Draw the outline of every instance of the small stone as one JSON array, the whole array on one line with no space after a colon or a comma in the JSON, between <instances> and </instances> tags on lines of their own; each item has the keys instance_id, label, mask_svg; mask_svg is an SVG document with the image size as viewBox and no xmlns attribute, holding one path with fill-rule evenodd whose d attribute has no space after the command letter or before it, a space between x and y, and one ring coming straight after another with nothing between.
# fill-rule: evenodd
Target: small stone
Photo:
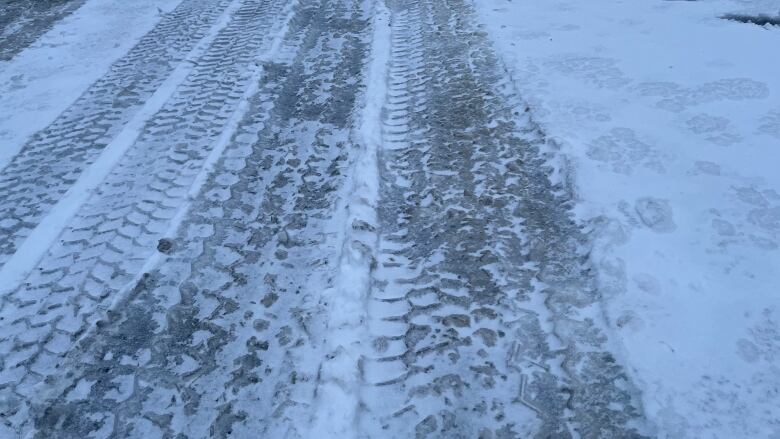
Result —
<instances>
[{"instance_id":1,"label":"small stone","mask_svg":"<svg viewBox=\"0 0 780 439\"><path fill-rule=\"evenodd\" d=\"M173 248L173 240L172 240L168 238L163 238L158 241L157 248L157 250L162 253L167 254L171 253L171 252Z\"/></svg>"}]
</instances>

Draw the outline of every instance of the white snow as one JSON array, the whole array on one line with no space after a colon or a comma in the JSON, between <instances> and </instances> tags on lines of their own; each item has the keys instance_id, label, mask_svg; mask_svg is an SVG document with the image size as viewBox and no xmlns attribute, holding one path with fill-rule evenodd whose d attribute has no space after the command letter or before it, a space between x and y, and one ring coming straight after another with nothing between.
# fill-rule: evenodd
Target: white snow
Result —
<instances>
[{"instance_id":1,"label":"white snow","mask_svg":"<svg viewBox=\"0 0 780 439\"><path fill-rule=\"evenodd\" d=\"M185 60L181 62L112 141L104 149L96 160L84 170L77 180L39 223L0 270L0 294L11 290L19 284L45 254L70 220L87 200L141 134L147 122L157 113L194 68L193 64ZM221 17L209 30L188 55L186 59L197 59L207 50L222 28L228 25L232 16L241 4L241 0L234 0L226 9Z\"/></svg>"},{"instance_id":2,"label":"white snow","mask_svg":"<svg viewBox=\"0 0 780 439\"><path fill-rule=\"evenodd\" d=\"M376 262L378 243L376 207L379 199L379 180L377 154L382 144L382 109L386 100L387 88L387 73L390 51L389 12L381 0L376 2L373 17L373 39L364 100L354 140L359 149L348 179L334 218L343 228L338 237L340 244L336 278L332 287L322 293L327 303L327 333L324 339L327 358L321 366L320 385L313 418L312 437L336 438L357 437L357 423L361 397L361 359L366 341L366 311L372 284L371 272Z\"/></svg>"},{"instance_id":3,"label":"white snow","mask_svg":"<svg viewBox=\"0 0 780 439\"><path fill-rule=\"evenodd\" d=\"M739 12L780 14L778 0L643 1L599 0L522 1L482 0L473 2L518 90L551 139L550 146L576 174L579 219L592 225L595 242L593 254L610 326L624 350L621 359L642 389L646 413L657 428L658 437L685 438L780 437L780 171L780 27L763 27L719 19L724 13Z\"/></svg>"},{"instance_id":4,"label":"white snow","mask_svg":"<svg viewBox=\"0 0 780 439\"><path fill-rule=\"evenodd\" d=\"M104 74L113 62L125 53L161 19L160 10L167 12L173 10L182 0L137 0L129 2L118 2L111 0L89 0L80 8L57 24L37 41L8 61L0 61L0 108L5 109L0 116L0 171L21 148L31 135L47 126L94 82Z\"/></svg>"}]
</instances>

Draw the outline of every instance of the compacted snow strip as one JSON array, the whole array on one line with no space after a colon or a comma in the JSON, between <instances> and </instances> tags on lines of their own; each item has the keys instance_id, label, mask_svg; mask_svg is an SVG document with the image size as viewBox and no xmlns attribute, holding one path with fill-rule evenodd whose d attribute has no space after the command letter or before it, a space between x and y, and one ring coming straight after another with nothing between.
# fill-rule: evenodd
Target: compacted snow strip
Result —
<instances>
[{"instance_id":1,"label":"compacted snow strip","mask_svg":"<svg viewBox=\"0 0 780 439\"><path fill-rule=\"evenodd\" d=\"M118 2L110 0L89 0L80 8L57 24L36 42L9 61L0 61L0 129L0 172L22 147L31 135L47 126L91 85L106 72L113 62L129 51L139 39L155 26L165 12L173 10L182 0L137 0L129 2Z\"/></svg>"},{"instance_id":2,"label":"compacted snow strip","mask_svg":"<svg viewBox=\"0 0 780 439\"><path fill-rule=\"evenodd\" d=\"M775 55L780 47L780 27L758 26L721 19L729 14L774 15L780 10L779 0L642 1L600 0L523 1L474 0L482 20L536 120L554 142L550 152L563 155L575 173L578 219L591 230L594 246L591 253L610 326L623 348L621 360L642 390L646 414L657 425L657 437L780 437L780 302L778 298L780 255L780 59Z\"/></svg>"},{"instance_id":3,"label":"compacted snow strip","mask_svg":"<svg viewBox=\"0 0 780 439\"><path fill-rule=\"evenodd\" d=\"M313 435L317 437L359 437L358 422L362 381L361 370L366 339L367 304L372 284L372 272L376 264L378 241L376 208L379 201L379 179L377 154L382 145L382 109L386 99L388 65L390 53L390 14L382 0L376 0L373 21L373 38L364 105L359 117L359 126L354 139L360 149L353 165L334 219L343 222L343 230L338 237L340 252L334 286L322 293L327 303L327 333L324 338L326 359L321 366L320 379L313 421Z\"/></svg>"},{"instance_id":4,"label":"compacted snow strip","mask_svg":"<svg viewBox=\"0 0 780 439\"><path fill-rule=\"evenodd\" d=\"M105 148L95 162L90 165L50 211L39 223L13 255L0 270L0 294L11 290L16 287L35 266L60 234L67 223L88 199L91 194L105 178L138 138L147 122L153 118L193 69L193 62L205 53L222 28L226 27L241 4L243 0L234 0L226 9L223 14L196 46L146 102L138 112L122 130Z\"/></svg>"}]
</instances>

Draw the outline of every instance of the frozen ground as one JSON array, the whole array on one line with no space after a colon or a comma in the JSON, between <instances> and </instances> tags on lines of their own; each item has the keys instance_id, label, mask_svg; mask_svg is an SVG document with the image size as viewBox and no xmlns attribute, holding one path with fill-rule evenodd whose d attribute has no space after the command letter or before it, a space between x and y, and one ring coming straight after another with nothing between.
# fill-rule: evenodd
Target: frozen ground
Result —
<instances>
[{"instance_id":1,"label":"frozen ground","mask_svg":"<svg viewBox=\"0 0 780 439\"><path fill-rule=\"evenodd\" d=\"M762 27L718 18L727 14L780 16L780 1L524 1L488 0L478 2L480 15L524 99L575 175L578 220L588 225L594 243L592 252L609 327L623 346L620 356L642 390L645 412L656 425L659 437L780 437L780 171L780 58L774 55L780 45L780 27Z\"/></svg>"},{"instance_id":2,"label":"frozen ground","mask_svg":"<svg viewBox=\"0 0 780 439\"><path fill-rule=\"evenodd\" d=\"M777 436L780 346L774 272L780 241L780 189L774 167L780 157L780 73L773 52L780 30L748 23L742 14L771 22L776 3L655 1L636 5L614 1L566 2L435 0L91 0L41 4L0 24L36 36L26 49L12 37L0 42L11 58L0 62L0 375L0 437L298 437L587 438Z\"/></svg>"}]
</instances>

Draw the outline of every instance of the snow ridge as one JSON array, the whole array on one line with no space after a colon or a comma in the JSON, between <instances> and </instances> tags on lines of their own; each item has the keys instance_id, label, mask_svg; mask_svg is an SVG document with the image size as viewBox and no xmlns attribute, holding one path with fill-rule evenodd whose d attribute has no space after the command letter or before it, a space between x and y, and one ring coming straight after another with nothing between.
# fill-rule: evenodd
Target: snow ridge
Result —
<instances>
[{"instance_id":1,"label":"snow ridge","mask_svg":"<svg viewBox=\"0 0 780 439\"><path fill-rule=\"evenodd\" d=\"M327 311L327 333L324 338L326 359L321 366L313 424L314 431L320 437L357 437L361 401L362 369L367 317L367 303L372 286L372 273L375 267L378 247L377 214L376 210L379 198L379 183L377 153L382 144L382 109L386 98L387 70L390 48L389 10L378 0L375 5L373 24L373 37L364 106L360 113L358 130L353 134L360 149L349 173L350 177L344 188L342 204L338 207L336 217L343 221L344 228L339 237L340 249L334 286L323 293Z\"/></svg>"}]
</instances>

